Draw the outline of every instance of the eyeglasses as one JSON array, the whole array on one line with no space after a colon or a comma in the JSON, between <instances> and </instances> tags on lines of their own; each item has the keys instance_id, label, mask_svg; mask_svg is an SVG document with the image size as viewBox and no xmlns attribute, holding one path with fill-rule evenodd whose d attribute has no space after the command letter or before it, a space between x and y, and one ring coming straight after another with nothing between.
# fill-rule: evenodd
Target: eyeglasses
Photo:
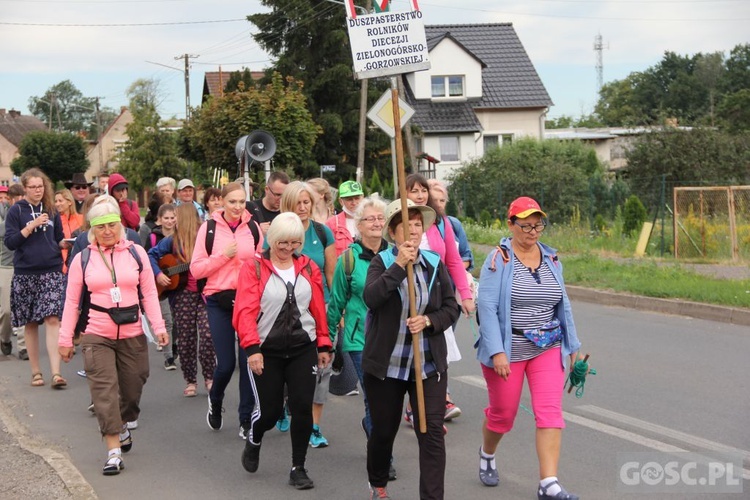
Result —
<instances>
[{"instance_id":1,"label":"eyeglasses","mask_svg":"<svg viewBox=\"0 0 750 500\"><path fill-rule=\"evenodd\" d=\"M515 225L521 228L524 233L531 233L532 229L539 233L543 232L546 226L546 222L541 222L534 225L530 224L518 224L516 221Z\"/></svg>"},{"instance_id":2,"label":"eyeglasses","mask_svg":"<svg viewBox=\"0 0 750 500\"><path fill-rule=\"evenodd\" d=\"M271 188L267 187L265 188L267 191L267 192L277 198L281 197L283 195L283 191L282 193L276 193L271 190Z\"/></svg>"},{"instance_id":3,"label":"eyeglasses","mask_svg":"<svg viewBox=\"0 0 750 500\"><path fill-rule=\"evenodd\" d=\"M71 187L73 188L71 189L80 190L88 189L88 185L75 185Z\"/></svg>"},{"instance_id":4,"label":"eyeglasses","mask_svg":"<svg viewBox=\"0 0 750 500\"><path fill-rule=\"evenodd\" d=\"M375 223L376 221L380 223L384 223L386 219L384 216L368 216L370 217L365 217L360 220L362 221L371 224Z\"/></svg>"},{"instance_id":5,"label":"eyeglasses","mask_svg":"<svg viewBox=\"0 0 750 500\"><path fill-rule=\"evenodd\" d=\"M277 241L276 244L280 249L289 249L287 248L295 249L301 246L302 242L300 241Z\"/></svg>"},{"instance_id":6,"label":"eyeglasses","mask_svg":"<svg viewBox=\"0 0 750 500\"><path fill-rule=\"evenodd\" d=\"M42 185L26 186L26 189L33 190L37 190L44 189L44 185L42 183Z\"/></svg>"}]
</instances>

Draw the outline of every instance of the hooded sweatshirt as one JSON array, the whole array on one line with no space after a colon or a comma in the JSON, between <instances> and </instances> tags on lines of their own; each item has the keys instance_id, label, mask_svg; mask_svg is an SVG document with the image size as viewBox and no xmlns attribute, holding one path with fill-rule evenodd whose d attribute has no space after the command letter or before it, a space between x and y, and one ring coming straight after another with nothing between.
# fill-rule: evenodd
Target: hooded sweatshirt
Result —
<instances>
[{"instance_id":1,"label":"hooded sweatshirt","mask_svg":"<svg viewBox=\"0 0 750 500\"><path fill-rule=\"evenodd\" d=\"M137 204L133 201L128 199L125 199L118 202L121 213L121 218L122 222L126 227L137 231L140 224L140 215ZM108 187L110 194L114 192L118 185L127 184L127 180L120 173L114 173L110 175Z\"/></svg>"},{"instance_id":2,"label":"hooded sweatshirt","mask_svg":"<svg viewBox=\"0 0 750 500\"><path fill-rule=\"evenodd\" d=\"M42 205L33 206L24 198L10 207L6 218L5 245L9 250L15 251L13 264L15 274L42 274L52 272L62 272L63 259L59 243L64 238L62 225L59 213L55 213L54 217L50 217L45 230L41 227L36 228L27 239L21 231L29 223L42 213Z\"/></svg>"}]
</instances>

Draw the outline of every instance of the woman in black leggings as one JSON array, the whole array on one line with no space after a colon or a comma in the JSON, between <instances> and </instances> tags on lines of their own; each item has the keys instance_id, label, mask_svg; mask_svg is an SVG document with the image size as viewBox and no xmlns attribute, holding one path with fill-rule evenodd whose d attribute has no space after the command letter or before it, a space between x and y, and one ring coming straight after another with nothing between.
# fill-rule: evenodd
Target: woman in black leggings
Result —
<instances>
[{"instance_id":1,"label":"woman in black leggings","mask_svg":"<svg viewBox=\"0 0 750 500\"><path fill-rule=\"evenodd\" d=\"M257 472L261 443L264 433L272 428L282 414L284 402L284 385L288 386L288 405L291 417L292 465L289 484L298 489L308 489L314 486L304 467L309 437L313 427L312 404L317 375L329 364L331 343L328 333L321 270L307 256L297 254L304 244L304 228L298 216L290 211L277 216L271 224L266 236L269 249L244 264L240 273L232 323L238 333L241 347L246 351L253 390L257 403L253 412L242 460L243 467L249 472Z\"/></svg>"}]
</instances>

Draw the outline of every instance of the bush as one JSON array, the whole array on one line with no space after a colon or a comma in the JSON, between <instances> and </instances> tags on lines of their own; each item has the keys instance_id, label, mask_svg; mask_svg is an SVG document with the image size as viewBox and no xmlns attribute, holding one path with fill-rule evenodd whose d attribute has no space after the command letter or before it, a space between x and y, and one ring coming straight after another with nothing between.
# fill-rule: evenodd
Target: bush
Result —
<instances>
[{"instance_id":1,"label":"bush","mask_svg":"<svg viewBox=\"0 0 750 500\"><path fill-rule=\"evenodd\" d=\"M639 230L644 221L646 220L647 214L646 208L637 196L631 195L626 201L623 212L624 222L623 231L627 234L631 234L635 231Z\"/></svg>"}]
</instances>

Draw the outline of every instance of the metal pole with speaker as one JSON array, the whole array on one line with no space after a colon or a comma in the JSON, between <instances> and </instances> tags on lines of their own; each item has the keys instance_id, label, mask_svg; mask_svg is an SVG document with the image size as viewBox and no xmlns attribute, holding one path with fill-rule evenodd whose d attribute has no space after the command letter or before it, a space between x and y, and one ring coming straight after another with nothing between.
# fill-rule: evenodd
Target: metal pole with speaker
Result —
<instances>
[{"instance_id":1,"label":"metal pole with speaker","mask_svg":"<svg viewBox=\"0 0 750 500\"><path fill-rule=\"evenodd\" d=\"M246 194L246 198L249 202L250 196L250 188L249 170L253 161L264 163L266 172L266 182L268 177L270 168L270 160L274 156L276 149L276 142L274 138L270 133L260 130L256 130L247 135L240 137L235 146L235 151L238 161L238 169L244 179L244 185Z\"/></svg>"}]
</instances>

